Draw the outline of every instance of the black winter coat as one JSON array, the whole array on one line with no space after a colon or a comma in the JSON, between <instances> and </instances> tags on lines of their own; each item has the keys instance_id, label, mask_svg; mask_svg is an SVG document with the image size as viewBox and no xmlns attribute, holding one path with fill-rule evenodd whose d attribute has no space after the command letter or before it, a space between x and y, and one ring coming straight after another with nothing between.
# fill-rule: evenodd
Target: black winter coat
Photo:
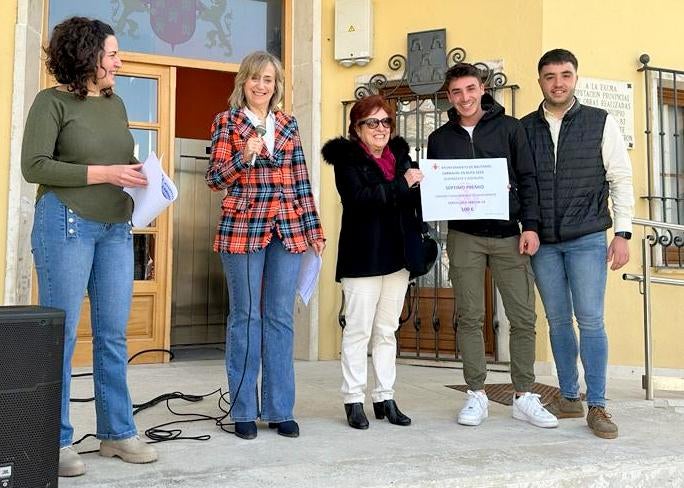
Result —
<instances>
[{"instance_id":1,"label":"black winter coat","mask_svg":"<svg viewBox=\"0 0 684 488\"><path fill-rule=\"evenodd\" d=\"M409 167L416 167L409 156L409 146L402 137L394 137L389 142L389 147L396 159L395 178L391 181L387 181L378 165L357 142L340 137L329 141L322 147L322 155L326 161L334 166L336 186L341 198L343 209L337 256L336 282L342 278L380 276L389 274L405 268L411 272L419 267L422 259L420 205L420 194L418 188L409 188L403 174Z\"/></svg>"},{"instance_id":2,"label":"black winter coat","mask_svg":"<svg viewBox=\"0 0 684 488\"><path fill-rule=\"evenodd\" d=\"M428 141L427 158L435 159L507 158L510 189L509 198L509 220L469 220L449 221L449 228L474 235L488 237L508 237L520 234L518 221L524 230L538 231L539 218L538 190L533 159L525 131L518 119L505 115L504 108L486 93L481 100L484 115L474 128L472 140L469 133L460 125L458 113L453 108L448 111L449 121L430 134Z\"/></svg>"}]
</instances>

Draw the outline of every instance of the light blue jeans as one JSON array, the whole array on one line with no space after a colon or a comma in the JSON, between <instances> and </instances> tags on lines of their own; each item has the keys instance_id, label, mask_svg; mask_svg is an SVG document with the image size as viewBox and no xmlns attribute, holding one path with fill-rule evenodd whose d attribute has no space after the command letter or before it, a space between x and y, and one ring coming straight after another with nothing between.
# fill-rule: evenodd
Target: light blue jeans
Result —
<instances>
[{"instance_id":1,"label":"light blue jeans","mask_svg":"<svg viewBox=\"0 0 684 488\"><path fill-rule=\"evenodd\" d=\"M274 233L269 246L257 252L246 254L220 253L226 278L229 297L229 312L226 337L226 364L233 420L239 422L254 421L258 418L270 422L281 422L293 419L293 411L295 399L295 382L293 360L293 312L297 279L302 255L288 252ZM261 366L261 409L259 408L257 380Z\"/></svg>"},{"instance_id":2,"label":"light blue jeans","mask_svg":"<svg viewBox=\"0 0 684 488\"><path fill-rule=\"evenodd\" d=\"M133 419L131 402L126 381L127 359L126 332L132 295L133 272L132 226L128 223L107 224L81 218L65 206L52 192L42 196L36 205L32 235L32 249L38 280L40 305L63 309L66 314L65 322L60 447L72 445L73 429L69 419L69 408L71 373L71 362L77 337L77 326L86 289L90 300L93 343L93 367L98 439L127 439L137 434Z\"/></svg>"},{"instance_id":3,"label":"light blue jeans","mask_svg":"<svg viewBox=\"0 0 684 488\"><path fill-rule=\"evenodd\" d=\"M549 323L551 344L559 379L561 394L567 398L579 398L579 389L577 364L578 344L573 325L573 313L577 320L579 331L579 353L585 373L587 388L587 405L592 406L605 406L606 373L608 348L604 322L604 304L607 269L607 244L605 232L597 232L569 241L552 244L542 244L532 260L536 281Z\"/></svg>"}]
</instances>

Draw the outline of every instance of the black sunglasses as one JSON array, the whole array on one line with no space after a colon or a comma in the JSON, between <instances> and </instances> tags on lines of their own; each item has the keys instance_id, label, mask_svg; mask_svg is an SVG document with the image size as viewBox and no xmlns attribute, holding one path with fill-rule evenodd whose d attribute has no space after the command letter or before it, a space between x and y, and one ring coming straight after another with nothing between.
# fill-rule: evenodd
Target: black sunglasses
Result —
<instances>
[{"instance_id":1,"label":"black sunglasses","mask_svg":"<svg viewBox=\"0 0 684 488\"><path fill-rule=\"evenodd\" d=\"M358 122L358 125L365 125L371 129L376 129L381 123L384 128L391 128L392 121L392 117L387 117L382 119L372 118L365 119Z\"/></svg>"}]
</instances>

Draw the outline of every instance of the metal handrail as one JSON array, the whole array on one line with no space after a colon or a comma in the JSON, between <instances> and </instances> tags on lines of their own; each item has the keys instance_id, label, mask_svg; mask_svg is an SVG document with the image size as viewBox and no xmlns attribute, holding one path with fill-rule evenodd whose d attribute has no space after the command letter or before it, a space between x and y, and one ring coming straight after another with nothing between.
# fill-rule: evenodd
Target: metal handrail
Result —
<instances>
[{"instance_id":1,"label":"metal handrail","mask_svg":"<svg viewBox=\"0 0 684 488\"><path fill-rule=\"evenodd\" d=\"M632 223L636 225L640 225L646 227L659 228L680 231L684 232L684 225L674 224L644 219L638 218L633 218Z\"/></svg>"},{"instance_id":2,"label":"metal handrail","mask_svg":"<svg viewBox=\"0 0 684 488\"><path fill-rule=\"evenodd\" d=\"M623 280L640 282L640 292L643 296L644 322L645 373L643 379L643 387L646 391L646 400L654 400L653 388L653 357L651 311L651 292L650 287L651 283L675 286L684 286L684 280L680 279L655 277L651 277L651 247L656 241L655 237L646 233L642 239L642 275L623 273ZM631 223L648 228L657 229L664 229L684 232L684 225L673 224L638 218L633 218Z\"/></svg>"},{"instance_id":3,"label":"metal handrail","mask_svg":"<svg viewBox=\"0 0 684 488\"><path fill-rule=\"evenodd\" d=\"M664 278L651 277L651 283L659 284L663 284L677 286L684 286L684 280L680 279ZM644 282L642 275L625 273L623 276L623 280L630 281L635 281L640 283Z\"/></svg>"}]
</instances>

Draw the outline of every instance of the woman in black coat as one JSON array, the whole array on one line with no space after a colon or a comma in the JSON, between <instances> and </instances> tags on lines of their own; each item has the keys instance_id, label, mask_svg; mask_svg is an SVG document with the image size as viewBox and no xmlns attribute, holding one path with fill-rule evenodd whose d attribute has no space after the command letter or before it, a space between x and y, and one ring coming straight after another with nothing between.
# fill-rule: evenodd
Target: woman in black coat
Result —
<instances>
[{"instance_id":1,"label":"woman in black coat","mask_svg":"<svg viewBox=\"0 0 684 488\"><path fill-rule=\"evenodd\" d=\"M342 201L343 211L339 241L336 280L342 282L345 298L345 327L343 331L341 360L343 375L342 391L349 426L365 430L369 425L363 409L365 396L367 368L367 346L372 337L372 355L376 386L371 395L376 419L388 418L392 424L409 425L412 420L399 410L393 398L394 394L396 344L395 333L398 327L405 294L411 274L420 268L422 259L421 242L420 196L417 186L424 176L411 161L408 144L400 137L390 138L395 128L395 110L380 96L371 96L358 101L350 112L349 139L339 138L328 141L321 150L325 160L334 166L336 185Z\"/></svg>"}]
</instances>

